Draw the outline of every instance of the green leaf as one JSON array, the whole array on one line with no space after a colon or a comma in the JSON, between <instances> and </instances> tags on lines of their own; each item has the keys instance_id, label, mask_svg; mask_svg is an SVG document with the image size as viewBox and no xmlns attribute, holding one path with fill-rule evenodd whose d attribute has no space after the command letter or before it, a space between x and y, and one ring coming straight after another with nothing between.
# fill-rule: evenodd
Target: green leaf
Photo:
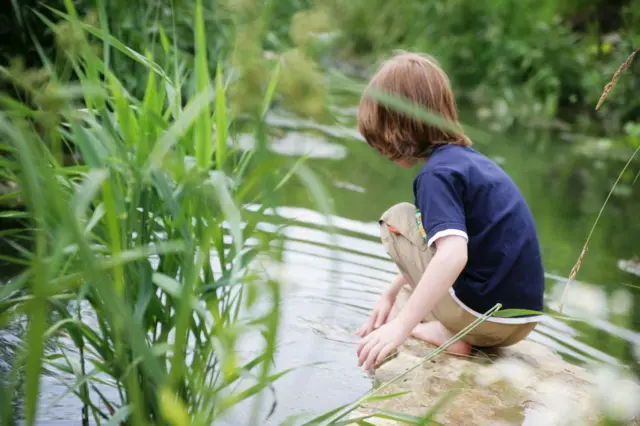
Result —
<instances>
[{"instance_id":1,"label":"green leaf","mask_svg":"<svg viewBox=\"0 0 640 426\"><path fill-rule=\"evenodd\" d=\"M159 139L155 145L144 167L144 174L147 176L159 168L165 156L169 151L200 117L203 111L208 111L209 104L213 98L214 90L210 85L207 91L199 92L189 103L180 116L167 130ZM202 127L202 123L198 122L198 126ZM209 147L212 142L209 138ZM209 134L212 129L209 128Z\"/></svg>"},{"instance_id":2,"label":"green leaf","mask_svg":"<svg viewBox=\"0 0 640 426\"><path fill-rule=\"evenodd\" d=\"M231 235L233 239L234 248L236 254L240 254L242 250L243 239L242 224L242 218L241 211L235 203L231 194L227 177L225 174L219 171L212 171L208 182L213 188L226 219L228 221ZM239 269L239 258L233 266L232 278L235 277Z\"/></svg>"},{"instance_id":3,"label":"green leaf","mask_svg":"<svg viewBox=\"0 0 640 426\"><path fill-rule=\"evenodd\" d=\"M124 422L133 411L132 405L125 405L117 410L106 425L107 426L118 426L124 423Z\"/></svg>"},{"instance_id":4,"label":"green leaf","mask_svg":"<svg viewBox=\"0 0 640 426\"><path fill-rule=\"evenodd\" d=\"M374 402L392 399L396 398L412 393L412 391L404 391L406 392L391 393L393 394L383 395L374 395L366 399L366 402Z\"/></svg>"},{"instance_id":5,"label":"green leaf","mask_svg":"<svg viewBox=\"0 0 640 426\"><path fill-rule=\"evenodd\" d=\"M348 426L356 424L364 426L375 426L369 422L365 421L373 417L373 415L366 415L364 416L363 416L351 418L347 420L331 423L330 426Z\"/></svg>"},{"instance_id":6,"label":"green leaf","mask_svg":"<svg viewBox=\"0 0 640 426\"><path fill-rule=\"evenodd\" d=\"M29 271L22 273L7 283L4 283L0 288L0 303L5 299L21 289L26 285L29 277Z\"/></svg>"},{"instance_id":7,"label":"green leaf","mask_svg":"<svg viewBox=\"0 0 640 426\"><path fill-rule=\"evenodd\" d=\"M376 412L372 415L375 417L391 420L399 422L406 424L416 425L421 424L422 418L416 416L400 413L393 411L381 409L376 409Z\"/></svg>"},{"instance_id":8,"label":"green leaf","mask_svg":"<svg viewBox=\"0 0 640 426\"><path fill-rule=\"evenodd\" d=\"M216 167L221 170L223 170L227 154L227 129L226 100L223 83L223 76L221 62L219 60L216 73L216 93L215 106L216 128Z\"/></svg>"},{"instance_id":9,"label":"green leaf","mask_svg":"<svg viewBox=\"0 0 640 426\"><path fill-rule=\"evenodd\" d=\"M500 310L493 314L496 317L501 317L505 318L523 316L534 316L545 315L545 313L540 311L521 309L507 309L503 310Z\"/></svg>"},{"instance_id":10,"label":"green leaf","mask_svg":"<svg viewBox=\"0 0 640 426\"><path fill-rule=\"evenodd\" d=\"M137 137L137 126L136 118L131 105L125 96L124 90L117 78L113 74L109 73L108 76L108 81L113 100L114 109L116 114L118 124L120 128L124 142L128 145L134 145Z\"/></svg>"},{"instance_id":11,"label":"green leaf","mask_svg":"<svg viewBox=\"0 0 640 426\"><path fill-rule=\"evenodd\" d=\"M204 22L203 0L196 0L195 33L195 67L196 89L197 93L207 93L210 89L210 82L207 59L207 44L205 35ZM203 105L196 123L196 148L195 146L197 166L201 169L207 169L210 167L212 154L212 125L209 104L208 102Z\"/></svg>"},{"instance_id":12,"label":"green leaf","mask_svg":"<svg viewBox=\"0 0 640 426\"><path fill-rule=\"evenodd\" d=\"M153 273L152 280L156 285L176 299L180 300L182 295L182 287L177 281L170 277L166 275L159 273ZM190 303L190 307L195 311L199 313L202 318L207 318L208 316L207 312L204 308L195 297L191 297Z\"/></svg>"},{"instance_id":13,"label":"green leaf","mask_svg":"<svg viewBox=\"0 0 640 426\"><path fill-rule=\"evenodd\" d=\"M4 218L5 219L28 218L29 216L28 212L22 211L16 211L7 210L3 211L0 211L0 219Z\"/></svg>"},{"instance_id":14,"label":"green leaf","mask_svg":"<svg viewBox=\"0 0 640 426\"><path fill-rule=\"evenodd\" d=\"M83 182L77 189L76 193L73 198L71 204L75 219L79 222L84 222L86 211L90 204L97 194L108 175L108 171L105 169L92 169L86 176Z\"/></svg>"},{"instance_id":15,"label":"green leaf","mask_svg":"<svg viewBox=\"0 0 640 426\"><path fill-rule=\"evenodd\" d=\"M338 407L310 420L301 426L314 426L328 419L346 409L351 404L345 404Z\"/></svg>"},{"instance_id":16,"label":"green leaf","mask_svg":"<svg viewBox=\"0 0 640 426\"><path fill-rule=\"evenodd\" d=\"M281 66L280 67L280 62L277 62L271 78L266 92L263 101L262 115L265 116L268 111L278 83L279 79L279 75Z\"/></svg>"}]
</instances>

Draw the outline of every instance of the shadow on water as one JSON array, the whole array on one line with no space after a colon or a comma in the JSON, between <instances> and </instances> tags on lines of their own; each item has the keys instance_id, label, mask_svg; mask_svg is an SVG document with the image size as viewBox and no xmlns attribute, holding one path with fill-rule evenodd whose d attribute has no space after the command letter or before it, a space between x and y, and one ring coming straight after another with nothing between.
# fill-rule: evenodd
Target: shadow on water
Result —
<instances>
[{"instance_id":1,"label":"shadow on water","mask_svg":"<svg viewBox=\"0 0 640 426\"><path fill-rule=\"evenodd\" d=\"M279 424L289 415L303 411L316 414L327 411L359 396L371 386L370 378L356 365L354 332L366 318L369 310L397 270L378 241L378 216L393 203L412 200L412 181L416 170L405 171L381 158L354 134L351 109L343 118L343 126L330 127L292 119L284 115L270 116L270 124L286 131L274 143L274 150L285 157L310 153L310 165L330 189L334 200L336 215L332 220L338 235L330 235L324 216L314 210L313 203L303 188L292 181L286 189L285 204L261 230L271 232L285 219L293 224L285 228L286 240L282 275L284 279L283 323L276 363L278 369L301 367L276 382L277 408L269 424ZM508 145L477 144L476 148L500 163L518 184L529 202L537 220L547 274L547 310L553 314L554 287L563 283L579 253L583 242L609 187L606 181L579 190L577 186L593 184L588 182L575 183L576 171L569 170L577 164L570 145L557 143L548 136L533 144L525 143L525 136ZM640 309L635 309L630 320L625 323L604 318L581 322L550 318L539 326L530 338L549 347L570 361L578 363L629 361L632 345L640 343ZM625 199L611 204L594 236L579 278L598 285L608 294L626 284L639 285L639 278L617 268L618 260L634 257L634 224L630 213L638 206ZM42 424L56 424L80 417L77 400L71 395L41 414ZM49 406L66 389L52 378L45 378L41 406ZM246 424L245 407L230 414L229 424ZM640 306L640 290L628 287L636 306ZM591 193L592 205L579 198ZM243 139L241 146L249 147L252 141Z\"/></svg>"}]
</instances>

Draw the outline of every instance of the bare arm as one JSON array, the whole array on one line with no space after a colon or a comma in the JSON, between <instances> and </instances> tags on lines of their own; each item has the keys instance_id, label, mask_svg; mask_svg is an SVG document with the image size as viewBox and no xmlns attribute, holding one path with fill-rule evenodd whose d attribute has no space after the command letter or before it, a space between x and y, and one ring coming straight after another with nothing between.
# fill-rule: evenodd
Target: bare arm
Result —
<instances>
[{"instance_id":1,"label":"bare arm","mask_svg":"<svg viewBox=\"0 0 640 426\"><path fill-rule=\"evenodd\" d=\"M390 315L393 309L397 296L403 285L407 284L407 279L400 273L393 278L391 285L382 295L365 324L358 330L356 334L361 337L368 335L373 330L378 328L384 324L390 319Z\"/></svg>"},{"instance_id":2,"label":"bare arm","mask_svg":"<svg viewBox=\"0 0 640 426\"><path fill-rule=\"evenodd\" d=\"M403 273L398 273L393 279L390 287L386 290L385 294L395 300L402 287L403 286L408 283L408 282L402 274Z\"/></svg>"},{"instance_id":3,"label":"bare arm","mask_svg":"<svg viewBox=\"0 0 640 426\"><path fill-rule=\"evenodd\" d=\"M440 238L435 243L437 250L427 267L411 296L397 318L409 332L425 317L446 294L460 274L467 262L467 242L464 237L452 235Z\"/></svg>"}]
</instances>

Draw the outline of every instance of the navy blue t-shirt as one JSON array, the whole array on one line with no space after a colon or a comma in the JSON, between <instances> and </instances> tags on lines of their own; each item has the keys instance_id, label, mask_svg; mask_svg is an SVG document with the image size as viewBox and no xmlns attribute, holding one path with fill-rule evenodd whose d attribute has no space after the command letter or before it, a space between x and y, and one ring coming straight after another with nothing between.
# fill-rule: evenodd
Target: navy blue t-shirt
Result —
<instances>
[{"instance_id":1,"label":"navy blue t-shirt","mask_svg":"<svg viewBox=\"0 0 640 426\"><path fill-rule=\"evenodd\" d=\"M468 307L479 313L485 313L497 303L502 303L502 309L524 309L543 311L544 271L534 218L521 192L508 175L494 162L471 147L452 145L443 145L436 148L414 181L414 193L417 207L420 211L428 246L432 246L436 239L446 235L460 235L468 240L468 262L453 287L456 297Z\"/></svg>"}]
</instances>

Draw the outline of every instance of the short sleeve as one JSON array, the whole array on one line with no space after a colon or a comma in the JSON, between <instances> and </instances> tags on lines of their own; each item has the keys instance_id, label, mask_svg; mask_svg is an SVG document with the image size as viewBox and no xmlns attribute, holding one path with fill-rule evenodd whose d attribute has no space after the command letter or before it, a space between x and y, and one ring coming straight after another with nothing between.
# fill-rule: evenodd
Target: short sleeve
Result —
<instances>
[{"instance_id":1,"label":"short sleeve","mask_svg":"<svg viewBox=\"0 0 640 426\"><path fill-rule=\"evenodd\" d=\"M455 171L443 170L432 170L421 174L416 178L415 187L416 204L421 213L423 226L427 236L427 244L430 248L438 238L451 235L459 235L468 240L463 198L464 190L464 183L461 177Z\"/></svg>"}]
</instances>

